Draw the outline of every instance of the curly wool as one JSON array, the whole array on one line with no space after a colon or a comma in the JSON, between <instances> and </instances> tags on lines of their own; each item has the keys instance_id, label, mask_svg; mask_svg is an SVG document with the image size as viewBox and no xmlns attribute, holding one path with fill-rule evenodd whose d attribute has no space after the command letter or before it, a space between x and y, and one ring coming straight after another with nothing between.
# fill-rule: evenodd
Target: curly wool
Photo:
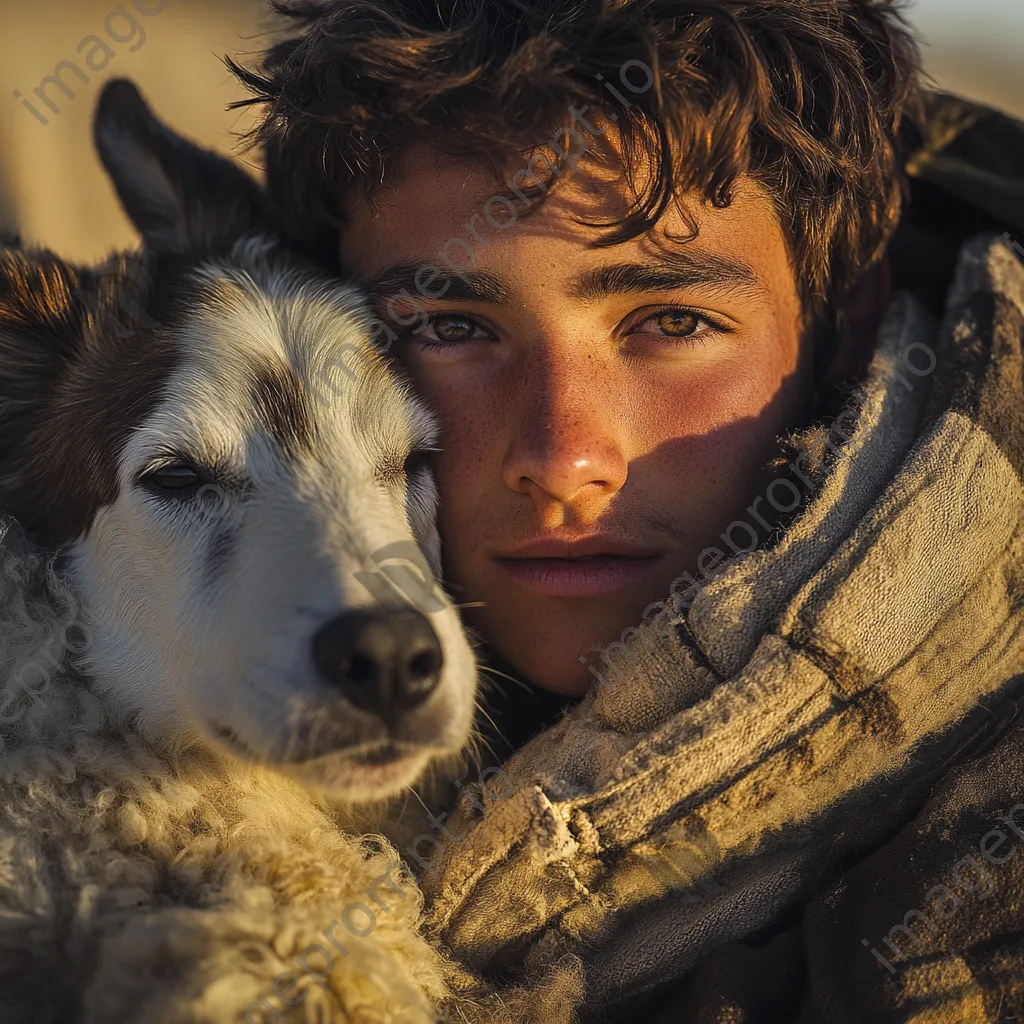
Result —
<instances>
[{"instance_id":1,"label":"curly wool","mask_svg":"<svg viewBox=\"0 0 1024 1024\"><path fill-rule=\"evenodd\" d=\"M128 717L92 694L86 672L89 637L75 620L74 593L55 565L29 546L9 522L0 524L0 676L4 681L0 707L0 1003L3 1021L163 1024L174 1022L284 1021L434 1021L430 1003L443 997L442 962L416 932L422 898L384 839L346 836L342 814L272 771L226 759L207 747L168 754L141 738Z\"/></svg>"}]
</instances>

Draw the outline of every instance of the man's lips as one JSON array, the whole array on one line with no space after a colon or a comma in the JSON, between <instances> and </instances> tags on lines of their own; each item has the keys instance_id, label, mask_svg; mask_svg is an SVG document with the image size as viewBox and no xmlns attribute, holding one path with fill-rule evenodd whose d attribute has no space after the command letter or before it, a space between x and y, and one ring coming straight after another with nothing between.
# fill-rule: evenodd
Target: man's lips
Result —
<instances>
[{"instance_id":1,"label":"man's lips","mask_svg":"<svg viewBox=\"0 0 1024 1024\"><path fill-rule=\"evenodd\" d=\"M597 536L578 540L549 538L535 540L519 546L496 557L495 562L501 572L514 584L533 593L551 597L587 597L610 593L642 581L660 562L664 552L612 537Z\"/></svg>"}]
</instances>

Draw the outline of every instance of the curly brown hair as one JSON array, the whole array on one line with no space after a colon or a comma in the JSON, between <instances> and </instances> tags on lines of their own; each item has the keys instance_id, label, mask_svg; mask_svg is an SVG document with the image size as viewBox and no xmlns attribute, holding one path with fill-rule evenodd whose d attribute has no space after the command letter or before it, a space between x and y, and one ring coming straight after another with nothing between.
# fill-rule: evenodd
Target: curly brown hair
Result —
<instances>
[{"instance_id":1,"label":"curly brown hair","mask_svg":"<svg viewBox=\"0 0 1024 1024\"><path fill-rule=\"evenodd\" d=\"M570 105L600 109L618 128L626 172L640 194L629 216L602 240L608 245L648 230L678 193L695 192L713 204L727 205L737 176L750 175L773 196L808 313L816 317L835 307L865 269L880 257L899 220L906 191L903 161L917 142L920 72L918 49L894 0L271 0L297 32L274 45L251 68L228 63L254 95L242 103L266 105L250 140L264 147L268 184L287 225L320 259L336 264L344 201L356 186L373 195L403 146L424 138L447 153L479 159L500 174L566 122Z\"/></svg>"}]
</instances>

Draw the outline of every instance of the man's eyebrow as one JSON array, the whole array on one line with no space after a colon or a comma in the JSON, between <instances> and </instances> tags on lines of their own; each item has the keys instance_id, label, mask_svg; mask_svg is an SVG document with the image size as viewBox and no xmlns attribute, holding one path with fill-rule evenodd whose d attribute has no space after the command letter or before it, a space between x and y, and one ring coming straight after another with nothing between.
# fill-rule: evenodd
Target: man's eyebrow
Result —
<instances>
[{"instance_id":1,"label":"man's eyebrow","mask_svg":"<svg viewBox=\"0 0 1024 1024\"><path fill-rule=\"evenodd\" d=\"M470 271L450 272L430 263L402 263L387 267L370 277L362 286L372 300L383 301L400 296L403 291L412 297L498 304L506 303L509 292L507 285L497 276L483 271Z\"/></svg>"},{"instance_id":2,"label":"man's eyebrow","mask_svg":"<svg viewBox=\"0 0 1024 1024\"><path fill-rule=\"evenodd\" d=\"M708 253L696 252L662 254L653 262L617 264L588 271L580 275L570 289L571 297L586 300L594 300L613 294L670 290L699 284L712 285L741 286L748 289L759 284L757 273L747 264Z\"/></svg>"}]
</instances>

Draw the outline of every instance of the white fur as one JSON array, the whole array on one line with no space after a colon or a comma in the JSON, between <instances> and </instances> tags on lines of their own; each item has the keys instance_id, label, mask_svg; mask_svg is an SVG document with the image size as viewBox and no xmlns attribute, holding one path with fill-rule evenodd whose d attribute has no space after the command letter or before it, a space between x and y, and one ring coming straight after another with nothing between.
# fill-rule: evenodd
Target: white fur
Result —
<instances>
[{"instance_id":1,"label":"white fur","mask_svg":"<svg viewBox=\"0 0 1024 1024\"><path fill-rule=\"evenodd\" d=\"M383 843L375 852L342 831L351 801L390 796L419 777L431 758L456 751L467 739L474 703L474 660L451 604L429 615L443 646L444 671L436 692L397 726L410 751L402 762L377 768L352 763L350 751L382 740L382 722L352 707L342 710L317 678L310 657L310 636L341 610L373 605L375 598L352 574L377 570L373 552L396 542L417 542L436 571L435 490L425 470L410 481L381 467L401 467L409 450L434 444L434 422L369 348L354 293L269 269L253 242L234 254L246 270L211 265L196 279L199 290L213 293L180 330L185 354L156 406L118 454L118 493L70 550L65 571L43 573L43 560L7 529L0 594L0 668L5 682L0 728L0 1020L133 1024L241 1021L252 1001L265 997L291 1021L428 1021L443 991L441 961L415 932L420 896L403 875L398 890L381 890L381 877L398 859ZM316 437L312 451L293 457L259 426L248 397L247 375L258 358L286 365L299 378ZM210 502L179 507L156 501L137 484L139 474L167 451L191 454L226 471ZM375 910L375 928L364 937L333 930L348 952L333 950L324 934L355 901ZM204 578L205 552L218 529L235 536L226 568L213 584ZM303 763L287 763L300 736L313 734L329 718L333 749ZM314 945L335 953L320 985L296 961ZM290 1011L275 993L275 979L290 970L301 980L285 994L301 1001ZM356 347L360 357L344 359L355 379L329 369L344 344ZM218 737L217 725L228 726L245 747ZM336 390L321 386L325 374L339 382Z\"/></svg>"}]
</instances>

